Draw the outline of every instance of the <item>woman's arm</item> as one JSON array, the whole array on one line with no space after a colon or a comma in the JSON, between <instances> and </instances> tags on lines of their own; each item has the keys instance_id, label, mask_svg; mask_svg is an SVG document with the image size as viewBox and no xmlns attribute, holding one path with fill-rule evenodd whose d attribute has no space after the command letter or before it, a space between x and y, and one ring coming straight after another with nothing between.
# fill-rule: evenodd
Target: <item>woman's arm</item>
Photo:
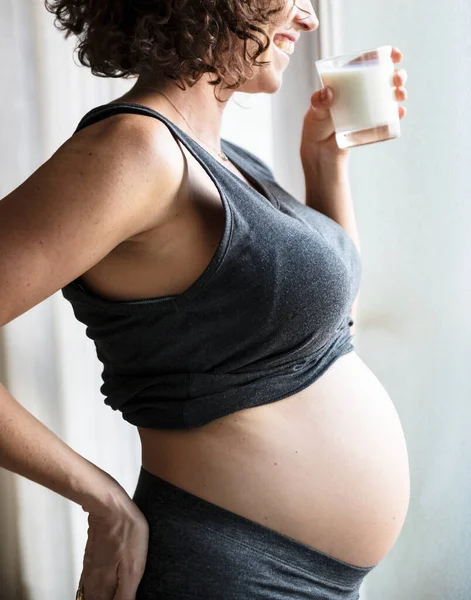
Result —
<instances>
[{"instance_id":1,"label":"woman's arm","mask_svg":"<svg viewBox=\"0 0 471 600\"><path fill-rule=\"evenodd\" d=\"M0 384L0 466L40 484L78 504L87 512L95 512L104 509L119 508L119 503L123 501L124 490L114 478L80 455L62 441L49 429L29 412Z\"/></svg>"},{"instance_id":2,"label":"woman's arm","mask_svg":"<svg viewBox=\"0 0 471 600\"><path fill-rule=\"evenodd\" d=\"M344 228L355 244L361 255L361 250L348 173L348 161L344 159L336 161L312 159L303 163L306 192L306 204L331 218ZM355 333L359 297L359 293L353 303L351 315L354 324L351 328L351 333Z\"/></svg>"},{"instance_id":3,"label":"woman's arm","mask_svg":"<svg viewBox=\"0 0 471 600\"><path fill-rule=\"evenodd\" d=\"M342 149L338 147L331 111L335 99L332 88L325 86L313 93L311 97L311 104L304 117L300 153L306 180L307 203L313 202L329 211L329 216L341 224L349 233L360 251L348 179L348 164L351 148ZM408 98L404 85L408 76L405 70L396 68L394 72L393 81L395 88L395 98L397 102L401 102ZM394 64L400 63L403 57L402 52L397 48L393 47L391 51L391 59ZM398 106L399 119L403 119L407 112L405 107ZM363 61L366 55L362 55L350 64Z\"/></svg>"},{"instance_id":4,"label":"woman's arm","mask_svg":"<svg viewBox=\"0 0 471 600\"><path fill-rule=\"evenodd\" d=\"M352 239L360 253L360 244L353 203L348 172L348 164L345 160L337 163L322 163L322 161L312 161L304 168L306 192L306 204L334 220L345 229Z\"/></svg>"},{"instance_id":5,"label":"woman's arm","mask_svg":"<svg viewBox=\"0 0 471 600\"><path fill-rule=\"evenodd\" d=\"M124 120L119 116L83 130L71 138L45 163L23 183L0 202L0 327L8 323L60 289L96 264L122 242L152 227L158 226L171 206L181 182L178 178L184 171L183 155L164 124L133 116ZM119 584L120 597L133 597L143 573L147 555L148 525L144 516L123 488L114 478L73 450L23 407L4 387L0 384L0 466L25 477L79 504L89 515L89 533L82 577L87 597L111 597Z\"/></svg>"},{"instance_id":6,"label":"woman's arm","mask_svg":"<svg viewBox=\"0 0 471 600\"><path fill-rule=\"evenodd\" d=\"M306 179L306 203L333 219L345 229L352 239L360 253L360 245L347 171L350 149L341 149L337 146L333 122L330 111L334 100L333 90L328 86L316 91L311 98L311 104L304 118L301 143L301 159ZM394 81L396 101L401 102L408 98L404 85L407 79L407 72L402 69L395 69ZM402 52L393 46L390 59L396 64L402 60ZM359 298L359 293L354 301L351 315L355 324ZM406 107L398 106L398 113L401 120L406 114Z\"/></svg>"}]
</instances>

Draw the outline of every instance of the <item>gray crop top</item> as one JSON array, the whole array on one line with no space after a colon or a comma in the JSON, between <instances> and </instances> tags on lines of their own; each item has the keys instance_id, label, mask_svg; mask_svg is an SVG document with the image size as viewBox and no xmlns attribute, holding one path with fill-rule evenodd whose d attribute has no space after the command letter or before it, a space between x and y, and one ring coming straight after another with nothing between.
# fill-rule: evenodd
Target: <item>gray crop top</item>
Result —
<instances>
[{"instance_id":1,"label":"gray crop top","mask_svg":"<svg viewBox=\"0 0 471 600\"><path fill-rule=\"evenodd\" d=\"M76 318L86 325L86 335L94 341L98 358L103 364L101 391L107 404L132 425L167 429L196 427L239 410L274 402L306 388L316 380L341 356L353 350L350 312L360 284L361 270L360 256L351 238L341 226L325 215L299 202L278 185L271 170L253 154L223 139L223 150L236 167L267 196L261 194L235 175L163 115L141 105L123 103L100 106L85 114L76 131L117 113L133 113L161 120L203 167L219 191L225 212L225 225L222 238L208 266L196 281L182 294L134 301L111 301L94 294L77 278L62 289L63 295L72 305Z\"/></svg>"}]
</instances>

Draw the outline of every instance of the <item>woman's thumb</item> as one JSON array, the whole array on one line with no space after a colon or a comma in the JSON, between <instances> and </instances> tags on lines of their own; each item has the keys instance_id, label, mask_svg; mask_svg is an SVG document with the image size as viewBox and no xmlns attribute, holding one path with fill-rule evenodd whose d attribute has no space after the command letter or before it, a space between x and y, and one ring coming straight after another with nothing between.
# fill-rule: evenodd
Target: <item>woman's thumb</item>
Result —
<instances>
[{"instance_id":1,"label":"woman's thumb","mask_svg":"<svg viewBox=\"0 0 471 600\"><path fill-rule=\"evenodd\" d=\"M330 118L330 109L332 105L333 99L333 94L332 89L328 86L326 86L317 91L312 95L311 100L311 109L314 113L317 120L321 121Z\"/></svg>"}]
</instances>

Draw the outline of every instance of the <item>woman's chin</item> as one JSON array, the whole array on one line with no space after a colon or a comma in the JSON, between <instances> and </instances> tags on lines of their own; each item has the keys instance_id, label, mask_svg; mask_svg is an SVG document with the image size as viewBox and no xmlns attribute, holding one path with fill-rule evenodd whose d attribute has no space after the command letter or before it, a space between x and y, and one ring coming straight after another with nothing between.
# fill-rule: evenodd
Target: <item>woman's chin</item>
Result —
<instances>
[{"instance_id":1,"label":"woman's chin","mask_svg":"<svg viewBox=\"0 0 471 600\"><path fill-rule=\"evenodd\" d=\"M281 88L283 80L283 73L280 71L272 69L269 73L267 72L247 82L242 86L240 87L239 91L246 93L257 93L274 94Z\"/></svg>"},{"instance_id":2,"label":"woman's chin","mask_svg":"<svg viewBox=\"0 0 471 600\"><path fill-rule=\"evenodd\" d=\"M263 92L263 93L272 94L276 93L281 87L283 82L283 73L279 73L276 77L271 78L269 82L267 82L266 87L266 88Z\"/></svg>"}]
</instances>

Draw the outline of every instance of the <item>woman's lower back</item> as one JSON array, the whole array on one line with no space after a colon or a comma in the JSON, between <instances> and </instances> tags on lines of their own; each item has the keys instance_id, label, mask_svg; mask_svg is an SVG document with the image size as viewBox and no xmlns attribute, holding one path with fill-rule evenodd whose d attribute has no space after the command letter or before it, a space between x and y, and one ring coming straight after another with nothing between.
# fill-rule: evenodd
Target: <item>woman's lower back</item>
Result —
<instances>
[{"instance_id":1,"label":"woman's lower back","mask_svg":"<svg viewBox=\"0 0 471 600\"><path fill-rule=\"evenodd\" d=\"M349 565L365 568L378 564L392 548L402 528L408 508L410 489L408 456L402 428L394 405L381 384L356 353L350 352L337 360L324 375L307 389L283 400L231 414L199 428L182 430L139 429L142 443L142 466L148 472L206 501L280 533Z\"/></svg>"}]
</instances>

